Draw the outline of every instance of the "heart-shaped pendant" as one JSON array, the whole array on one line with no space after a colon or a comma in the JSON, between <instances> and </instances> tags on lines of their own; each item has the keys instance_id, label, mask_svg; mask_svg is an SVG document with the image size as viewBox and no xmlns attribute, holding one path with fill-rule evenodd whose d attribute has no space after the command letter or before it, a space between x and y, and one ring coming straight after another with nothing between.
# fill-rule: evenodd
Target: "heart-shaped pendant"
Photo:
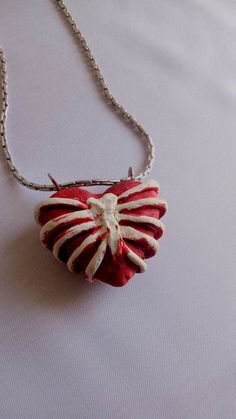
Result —
<instances>
[{"instance_id":1,"label":"heart-shaped pendant","mask_svg":"<svg viewBox=\"0 0 236 419\"><path fill-rule=\"evenodd\" d=\"M34 214L36 222L42 226L40 233L40 242L47 248L52 251L54 256L60 261L66 263L69 270L73 272L83 271L86 279L90 281L97 279L114 286L124 286L136 272L142 272L146 270L144 259L154 256L158 249L158 240L164 232L164 226L160 220L167 210L167 202L159 197L159 184L153 180L142 182L131 180L126 180L115 184L107 189L104 193L94 194L79 187L72 187L61 189L47 199L42 201L36 206Z\"/></svg>"}]
</instances>

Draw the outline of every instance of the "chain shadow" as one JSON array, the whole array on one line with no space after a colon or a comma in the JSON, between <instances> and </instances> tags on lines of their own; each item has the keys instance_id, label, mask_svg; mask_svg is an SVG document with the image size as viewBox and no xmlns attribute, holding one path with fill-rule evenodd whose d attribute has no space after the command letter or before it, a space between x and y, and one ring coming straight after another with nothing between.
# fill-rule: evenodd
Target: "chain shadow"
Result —
<instances>
[{"instance_id":1,"label":"chain shadow","mask_svg":"<svg viewBox=\"0 0 236 419\"><path fill-rule=\"evenodd\" d=\"M16 294L30 303L47 306L62 306L76 303L80 303L86 298L93 297L102 291L106 293L110 287L106 284L99 281L93 283L89 283L84 280L82 274L74 274L69 271L65 265L57 261L49 251L40 244L37 228L32 227L28 231L12 240L6 246L7 279L10 292Z\"/></svg>"}]
</instances>

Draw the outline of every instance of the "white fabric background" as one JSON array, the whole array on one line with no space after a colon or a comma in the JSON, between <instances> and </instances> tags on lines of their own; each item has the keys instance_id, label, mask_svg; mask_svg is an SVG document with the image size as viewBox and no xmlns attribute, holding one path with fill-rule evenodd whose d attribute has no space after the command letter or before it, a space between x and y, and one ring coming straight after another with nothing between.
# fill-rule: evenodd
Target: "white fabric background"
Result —
<instances>
[{"instance_id":1,"label":"white fabric background","mask_svg":"<svg viewBox=\"0 0 236 419\"><path fill-rule=\"evenodd\" d=\"M126 287L116 289L102 283L88 284L56 261L39 243L39 229L33 219L33 209L37 202L51 194L32 191L23 187L13 179L1 153L0 178L0 249L1 269L0 292L0 417L4 419L75 419L236 419L236 265L235 260L236 238L235 218L236 200L235 171L236 133L236 7L234 0L121 0L85 1L67 0L67 4L89 43L113 93L148 129L157 144L157 158L151 176L160 182L162 195L169 202L169 211L165 219L166 233L162 240L159 256L148 261L148 272L135 277ZM76 178L125 176L128 166L132 164L135 170L142 168L144 149L138 139L107 107L95 87L78 47L52 1L0 0L0 43L5 52L8 65L9 101L8 138L15 162L26 177L39 182L47 182L48 170L61 182Z\"/></svg>"}]
</instances>

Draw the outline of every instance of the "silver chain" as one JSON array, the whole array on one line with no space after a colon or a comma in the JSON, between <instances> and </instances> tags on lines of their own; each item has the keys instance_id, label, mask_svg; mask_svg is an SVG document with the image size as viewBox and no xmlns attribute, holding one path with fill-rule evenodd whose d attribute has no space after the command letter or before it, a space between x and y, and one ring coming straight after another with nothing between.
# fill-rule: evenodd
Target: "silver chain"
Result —
<instances>
[{"instance_id":1,"label":"silver chain","mask_svg":"<svg viewBox=\"0 0 236 419\"><path fill-rule=\"evenodd\" d=\"M6 135L6 123L8 102L7 101L7 84L6 63L2 49L0 49L0 66L1 88L1 101L2 103L0 123L0 132L2 147L8 164L12 173L18 182L30 189L45 191L53 191L61 188L78 185L82 186L103 185L111 185L122 180L130 180L128 179L140 180L150 173L153 164L155 155L155 146L150 136L146 131L124 107L119 104L112 94L105 81L103 76L85 39L62 0L55 0L55 1L61 10L74 33L87 59L89 67L93 72L106 99L112 106L114 110L122 116L123 120L127 122L137 133L145 141L147 150L147 159L145 168L141 172L134 176L131 168L129 169L128 176L120 179L99 179L77 180L65 183L56 183L51 176L52 184L41 184L30 181L23 176L18 170L14 164L9 150Z\"/></svg>"}]
</instances>

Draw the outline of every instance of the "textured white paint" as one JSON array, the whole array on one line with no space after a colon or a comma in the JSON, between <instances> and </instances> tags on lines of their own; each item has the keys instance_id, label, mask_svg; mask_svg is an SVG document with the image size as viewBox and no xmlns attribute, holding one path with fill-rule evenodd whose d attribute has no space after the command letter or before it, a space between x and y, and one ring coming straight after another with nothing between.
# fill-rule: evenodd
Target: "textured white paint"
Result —
<instances>
[{"instance_id":1,"label":"textured white paint","mask_svg":"<svg viewBox=\"0 0 236 419\"><path fill-rule=\"evenodd\" d=\"M141 223L147 224L145 223L159 227L163 232L165 231L165 227L163 223L160 220L150 216L137 216L126 214L120 213L116 215L116 218L119 220L130 221L139 223L143 224Z\"/></svg>"},{"instance_id":2,"label":"textured white paint","mask_svg":"<svg viewBox=\"0 0 236 419\"><path fill-rule=\"evenodd\" d=\"M158 182L155 180L148 180L146 182L136 186L131 189L129 189L121 194L119 197L119 201L120 200L123 198L129 197L132 194L141 192L148 188L153 188L157 191L161 190L160 189L160 186Z\"/></svg>"},{"instance_id":3,"label":"textured white paint","mask_svg":"<svg viewBox=\"0 0 236 419\"><path fill-rule=\"evenodd\" d=\"M160 198L145 198L143 199L135 200L131 202L130 201L129 209L135 209L140 208L143 206L148 206L148 205L157 207L160 206L160 207L163 206L167 207L167 203L164 199ZM118 210L120 211L127 208L126 205L126 203L122 203L117 205Z\"/></svg>"},{"instance_id":4,"label":"textured white paint","mask_svg":"<svg viewBox=\"0 0 236 419\"><path fill-rule=\"evenodd\" d=\"M89 236L84 238L83 242L73 252L68 259L67 264L69 270L73 271L76 260L87 247L97 242L102 236L102 244L98 246L96 251L89 263L85 271L86 276L89 281L92 280L103 260L108 245L113 256L124 247L124 239L135 241L145 239L148 246L152 248L155 254L159 248L158 242L151 235L142 233L136 228L119 225L119 221L123 220L157 226L164 232L163 224L158 220L153 217L147 216L134 216L119 213L119 210L141 208L150 205L155 208L159 205L164 205L166 202L158 197L154 198L137 199L138 194L149 189L151 187L157 187L157 182L153 181L148 181L132 188L118 196L112 193L106 193L100 198L89 197L85 205L80 203L80 207L87 208L78 212L77 203L77 199L73 205L73 199L61 198L52 198L53 204L60 204L64 206L71 204L77 211L65 216L59 216L47 222L42 228L40 236L43 245L47 245L47 234L53 234L53 230L63 225L66 221L70 221L78 218L78 224L69 228L65 228L65 234L55 241L53 247L53 255L59 260L59 253L61 248L67 241L76 236L87 231ZM125 247L128 251L127 257L143 272L146 268L146 264L126 244ZM51 206L50 198L37 205L35 213L35 219L39 221L41 208L50 210ZM120 199L125 197L130 197L130 201L123 204L116 204ZM86 215L91 221L80 222ZM96 227L100 229L96 232L89 232Z\"/></svg>"},{"instance_id":5,"label":"textured white paint","mask_svg":"<svg viewBox=\"0 0 236 419\"><path fill-rule=\"evenodd\" d=\"M65 198L51 198L44 200L44 205L45 207L49 205L52 206L56 206L59 204L63 203L64 206L68 205L69 207L73 206L77 208L77 209L82 208L84 207L84 203L83 205L79 200L75 199ZM39 216L40 210L42 206L41 202L38 204L37 204L34 210L34 216L35 220L39 225Z\"/></svg>"},{"instance_id":6,"label":"textured white paint","mask_svg":"<svg viewBox=\"0 0 236 419\"><path fill-rule=\"evenodd\" d=\"M92 220L92 222L86 222L73 226L66 230L64 235L59 239L56 241L53 247L53 254L57 259L61 246L67 241L83 232L91 230L94 226L95 228L95 224Z\"/></svg>"},{"instance_id":7,"label":"textured white paint","mask_svg":"<svg viewBox=\"0 0 236 419\"><path fill-rule=\"evenodd\" d=\"M92 244L94 244L100 237L100 235L105 233L105 230L103 229L99 230L98 231L87 236L78 248L76 248L69 258L67 264L68 267L73 273L74 269L74 263L76 260L85 249ZM97 265L96 258L96 256L94 260L94 258L91 260L93 267ZM97 254L96 252L95 257ZM91 279L93 278L88 278Z\"/></svg>"},{"instance_id":8,"label":"textured white paint","mask_svg":"<svg viewBox=\"0 0 236 419\"><path fill-rule=\"evenodd\" d=\"M89 210L80 210L82 211L78 211L63 215L61 215L49 221L43 226L42 227L40 231L40 239L43 244L45 239L48 233L49 233L54 229L58 227L59 227L65 223L70 222L77 219L80 220L85 218L90 220L92 221L93 220L93 216ZM38 213L37 215L37 220L38 218ZM39 207L40 209L40 204Z\"/></svg>"}]
</instances>

